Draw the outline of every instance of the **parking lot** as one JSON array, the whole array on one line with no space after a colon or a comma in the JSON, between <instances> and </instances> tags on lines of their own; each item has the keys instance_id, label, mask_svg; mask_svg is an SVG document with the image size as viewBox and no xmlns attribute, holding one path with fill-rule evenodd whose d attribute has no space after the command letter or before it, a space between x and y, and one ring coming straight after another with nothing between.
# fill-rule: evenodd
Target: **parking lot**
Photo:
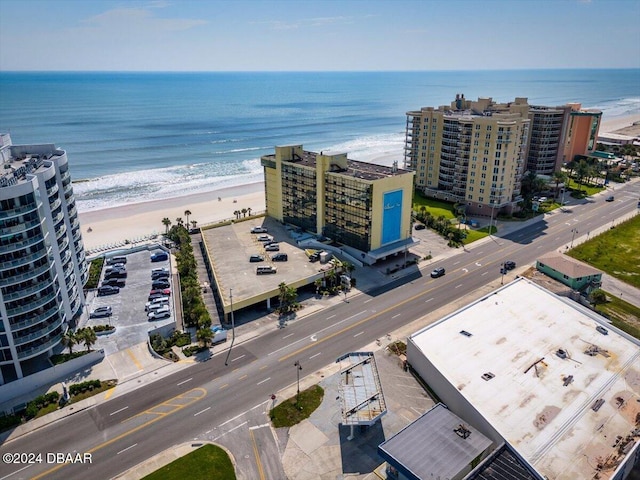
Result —
<instances>
[{"instance_id":1,"label":"parking lot","mask_svg":"<svg viewBox=\"0 0 640 480\"><path fill-rule=\"evenodd\" d=\"M144 309L152 286L151 269L163 267L170 268L169 260L154 262L150 262L150 254L161 250L155 249L150 251L142 251L126 255L127 260L126 267L126 286L120 289L119 293L105 296L97 296L97 290L89 292L86 300L89 309L78 327L102 325L112 325L116 327L116 331L110 334L99 336L95 348L103 348L108 355L147 341L148 330L174 322L173 282L171 282L172 289L169 303L171 316L165 319L150 322ZM89 314L97 308L110 306L112 310L112 316L101 318L89 318ZM101 275L101 282L104 277L106 262Z\"/></svg>"},{"instance_id":2,"label":"parking lot","mask_svg":"<svg viewBox=\"0 0 640 480\"><path fill-rule=\"evenodd\" d=\"M298 287L309 283L309 277L318 274L323 266L319 262L311 263L305 253L293 240L285 226L270 218L264 217L235 223L230 225L202 231L202 237L207 247L212 262L217 284L227 310L230 304L230 290L232 290L234 311L278 295L278 285L283 282L290 286ZM279 251L265 251L265 243L259 241L258 237L264 233L251 233L252 227L264 226L270 235L279 245ZM276 268L276 274L257 274L257 267L271 266ZM273 261L272 257L279 253L287 253L288 261ZM265 259L257 262L250 261L251 255L259 255Z\"/></svg>"}]
</instances>

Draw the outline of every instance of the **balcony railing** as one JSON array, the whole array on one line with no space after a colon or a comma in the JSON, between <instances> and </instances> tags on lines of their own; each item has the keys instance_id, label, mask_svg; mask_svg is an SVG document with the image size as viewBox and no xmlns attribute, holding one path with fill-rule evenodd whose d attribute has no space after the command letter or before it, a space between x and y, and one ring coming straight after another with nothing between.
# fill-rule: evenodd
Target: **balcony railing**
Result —
<instances>
[{"instance_id":1,"label":"balcony railing","mask_svg":"<svg viewBox=\"0 0 640 480\"><path fill-rule=\"evenodd\" d=\"M25 350L18 352L18 358L23 359L34 356L40 353L49 349L59 343L61 339L63 334L61 333L57 335L48 341L38 346L32 348L28 350Z\"/></svg>"},{"instance_id":2,"label":"balcony railing","mask_svg":"<svg viewBox=\"0 0 640 480\"><path fill-rule=\"evenodd\" d=\"M17 216L23 215L38 209L38 205L34 203L29 205L18 207L14 209L0 211L0 219L11 218Z\"/></svg>"},{"instance_id":3,"label":"balcony railing","mask_svg":"<svg viewBox=\"0 0 640 480\"><path fill-rule=\"evenodd\" d=\"M15 331L29 327L37 324L49 318L54 315L59 314L63 309L62 305L54 306L50 308L46 311L32 318L18 322L14 323L10 323L12 331Z\"/></svg>"},{"instance_id":4,"label":"balcony railing","mask_svg":"<svg viewBox=\"0 0 640 480\"><path fill-rule=\"evenodd\" d=\"M18 336L14 335L14 344L19 345L24 344L42 337L48 334L54 330L58 327L63 323L63 319L61 317L58 321L54 321L41 330L27 335L22 336Z\"/></svg>"}]
</instances>

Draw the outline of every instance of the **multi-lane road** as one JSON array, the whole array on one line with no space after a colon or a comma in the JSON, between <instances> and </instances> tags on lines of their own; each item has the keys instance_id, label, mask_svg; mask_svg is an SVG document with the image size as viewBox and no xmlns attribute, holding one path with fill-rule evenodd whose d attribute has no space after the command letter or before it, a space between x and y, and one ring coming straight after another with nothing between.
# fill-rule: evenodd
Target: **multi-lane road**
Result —
<instances>
[{"instance_id":1,"label":"multi-lane road","mask_svg":"<svg viewBox=\"0 0 640 480\"><path fill-rule=\"evenodd\" d=\"M616 187L615 202L604 202L604 195L553 214L506 237L486 241L437 264L446 268L445 277L430 279L428 270L401 278L393 284L349 299L281 329L267 333L253 341L233 348L228 367L223 354L98 405L2 445L0 454L13 453L33 454L31 463L0 464L0 479L49 478L79 479L112 477L174 445L204 437L217 439L224 444L226 434L240 428L253 428L245 444L229 445L245 478L281 478L282 472L278 452L268 428L262 428L271 395L295 381L295 361L299 360L307 373L321 369L346 352L353 351L423 316L429 312L450 303L500 277L500 263L511 259L519 265L529 264L542 254L563 249L579 234L592 232L635 210L640 196L640 182ZM91 453L92 463L57 465L47 453ZM510 272L503 280L509 281L514 274Z\"/></svg>"}]
</instances>

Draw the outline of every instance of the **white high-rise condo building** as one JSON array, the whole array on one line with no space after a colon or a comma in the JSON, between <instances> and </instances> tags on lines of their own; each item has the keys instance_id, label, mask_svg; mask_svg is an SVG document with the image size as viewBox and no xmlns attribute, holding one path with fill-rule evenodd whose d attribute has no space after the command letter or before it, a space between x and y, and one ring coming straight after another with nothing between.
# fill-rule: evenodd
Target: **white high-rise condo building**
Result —
<instances>
[{"instance_id":1,"label":"white high-rise condo building","mask_svg":"<svg viewBox=\"0 0 640 480\"><path fill-rule=\"evenodd\" d=\"M85 301L82 287L88 279L88 270L71 180L66 152L56 148L54 144L32 145L12 145L10 134L1 134L0 139L0 279L0 385L10 382L50 366L47 360L69 327L74 324L83 311Z\"/></svg>"}]
</instances>

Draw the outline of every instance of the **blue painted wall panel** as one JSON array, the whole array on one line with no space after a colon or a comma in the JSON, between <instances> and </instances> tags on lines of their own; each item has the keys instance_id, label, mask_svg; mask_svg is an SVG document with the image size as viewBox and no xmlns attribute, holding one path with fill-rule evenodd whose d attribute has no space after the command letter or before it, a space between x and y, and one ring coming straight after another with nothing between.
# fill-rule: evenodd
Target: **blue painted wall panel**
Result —
<instances>
[{"instance_id":1,"label":"blue painted wall panel","mask_svg":"<svg viewBox=\"0 0 640 480\"><path fill-rule=\"evenodd\" d=\"M401 237L403 190L397 190L395 191L387 192L383 194L383 208L382 231L382 245L384 245L401 239Z\"/></svg>"}]
</instances>

